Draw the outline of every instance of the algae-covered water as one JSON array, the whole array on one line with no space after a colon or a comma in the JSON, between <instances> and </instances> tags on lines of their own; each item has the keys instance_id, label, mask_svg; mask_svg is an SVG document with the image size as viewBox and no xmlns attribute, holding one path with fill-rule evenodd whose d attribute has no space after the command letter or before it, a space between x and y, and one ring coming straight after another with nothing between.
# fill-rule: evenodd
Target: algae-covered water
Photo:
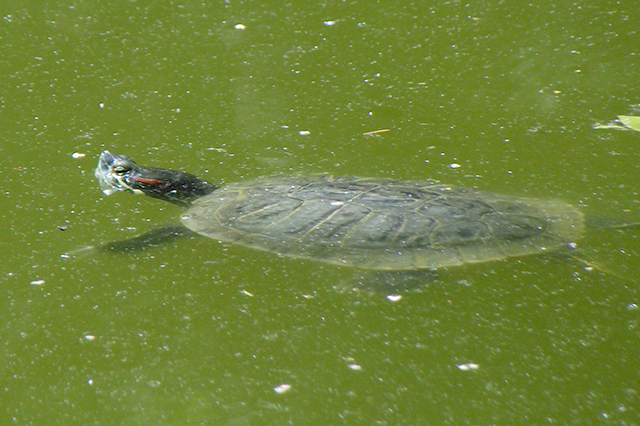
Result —
<instances>
[{"instance_id":1,"label":"algae-covered water","mask_svg":"<svg viewBox=\"0 0 640 426\"><path fill-rule=\"evenodd\" d=\"M205 238L188 238L141 252L65 256L80 247L128 238L179 218L180 207L122 193L105 197L92 175L99 153L106 148L147 165L185 170L217 183L288 174L338 174L432 180L507 194L564 200L589 215L631 222L640 219L640 132L592 128L622 115L638 115L640 68L637 4L623 1L458 2L335 1L286 3L246 1L198 2L109 0L101 2L8 2L1 6L0 177L3 183L0 272L0 423L20 425L427 425L640 424L640 229L591 230L578 244L575 259L535 256L443 270L438 280L399 298L336 289L352 271L226 245Z\"/></svg>"}]
</instances>

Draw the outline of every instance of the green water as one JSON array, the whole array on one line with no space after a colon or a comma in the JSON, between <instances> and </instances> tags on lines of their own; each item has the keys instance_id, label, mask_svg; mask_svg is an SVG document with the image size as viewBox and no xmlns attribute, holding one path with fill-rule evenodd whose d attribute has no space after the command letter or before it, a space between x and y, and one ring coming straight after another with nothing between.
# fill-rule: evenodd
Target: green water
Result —
<instances>
[{"instance_id":1,"label":"green water","mask_svg":"<svg viewBox=\"0 0 640 426\"><path fill-rule=\"evenodd\" d=\"M640 230L598 230L587 235L577 256L599 265L594 271L586 271L582 262L542 256L444 270L439 281L394 303L380 295L336 291L351 272L335 267L289 259L195 238L138 253L97 255L79 259L60 257L78 247L130 237L178 218L180 208L125 194L104 197L92 176L98 154L104 149L131 156L141 163L186 170L217 183L289 173L326 173L409 179L429 178L490 191L566 200L590 215L638 221L640 133L592 129L592 124L634 112L628 105L640 103L640 57L638 5L632 1L436 1L214 2L105 0L64 2L6 1L0 7L0 122L0 176L2 187L0 286L0 425L478 425L591 424L640 425ZM273 388L288 383L291 390L280 395Z\"/></svg>"}]
</instances>

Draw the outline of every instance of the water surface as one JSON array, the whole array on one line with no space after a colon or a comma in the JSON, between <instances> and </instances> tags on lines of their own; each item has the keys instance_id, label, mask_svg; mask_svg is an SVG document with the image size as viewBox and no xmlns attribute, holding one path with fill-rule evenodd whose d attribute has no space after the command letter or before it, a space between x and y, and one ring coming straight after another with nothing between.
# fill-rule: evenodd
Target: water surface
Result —
<instances>
[{"instance_id":1,"label":"water surface","mask_svg":"<svg viewBox=\"0 0 640 426\"><path fill-rule=\"evenodd\" d=\"M445 270L440 280L393 303L383 295L336 291L350 271L220 244L208 239L187 239L152 250L69 259L60 256L82 246L130 237L179 217L179 207L125 194L104 197L92 175L98 154L106 148L145 164L186 170L217 183L292 173L322 173L432 180L498 192L565 200L591 215L632 221L639 219L638 133L592 129L593 123L633 112L629 106L640 102L637 6L632 2L412 2L219 2L215 3L104 1L7 3L2 9L0 24L2 87L0 91L0 172L3 184L1 283L5 295L1 304L0 423L23 425L241 425L596 424L639 425L640 292L638 285L640 230L597 230L579 242L577 257L598 266L588 271L581 261L539 256ZM278 394L273 388L289 384L289 392Z\"/></svg>"}]
</instances>

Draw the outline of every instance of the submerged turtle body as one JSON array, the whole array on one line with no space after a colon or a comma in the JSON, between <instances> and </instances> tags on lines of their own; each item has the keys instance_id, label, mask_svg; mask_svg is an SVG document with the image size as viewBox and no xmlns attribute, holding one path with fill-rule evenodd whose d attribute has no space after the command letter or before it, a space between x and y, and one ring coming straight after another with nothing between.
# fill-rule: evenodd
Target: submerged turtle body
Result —
<instances>
[{"instance_id":1,"label":"submerged turtle body","mask_svg":"<svg viewBox=\"0 0 640 426\"><path fill-rule=\"evenodd\" d=\"M217 188L188 174L138 166L129 159L105 151L101 156L96 174L105 193L122 190L142 193L177 203L190 204L190 208L180 218L190 230L214 239L290 256L367 269L388 270L417 270L496 260L557 249L579 239L585 225L583 215L570 205L557 201L514 197L449 186L426 181L406 181L349 177L283 177L258 179ZM169 177L179 175L180 179L172 181Z\"/></svg>"},{"instance_id":2,"label":"submerged turtle body","mask_svg":"<svg viewBox=\"0 0 640 426\"><path fill-rule=\"evenodd\" d=\"M262 179L229 185L197 200L182 217L183 223L192 230L208 237L287 255L370 269L398 270L432 268L493 260L534 253L563 246L579 237L583 227L583 215L565 203L512 197L430 183L344 177L340 178L323 177L309 178L288 177L272 179Z\"/></svg>"}]
</instances>

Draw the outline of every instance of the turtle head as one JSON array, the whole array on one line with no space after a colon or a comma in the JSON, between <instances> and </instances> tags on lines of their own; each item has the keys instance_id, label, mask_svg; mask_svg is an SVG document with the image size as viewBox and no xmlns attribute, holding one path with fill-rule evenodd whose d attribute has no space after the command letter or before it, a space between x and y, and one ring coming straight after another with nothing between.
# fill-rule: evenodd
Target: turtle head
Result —
<instances>
[{"instance_id":1,"label":"turtle head","mask_svg":"<svg viewBox=\"0 0 640 426\"><path fill-rule=\"evenodd\" d=\"M108 195L118 191L125 191L148 196L181 205L189 205L198 198L214 191L217 187L188 173L170 170L140 166L128 157L114 154L108 151L103 151L99 158L95 173L103 192Z\"/></svg>"}]
</instances>

